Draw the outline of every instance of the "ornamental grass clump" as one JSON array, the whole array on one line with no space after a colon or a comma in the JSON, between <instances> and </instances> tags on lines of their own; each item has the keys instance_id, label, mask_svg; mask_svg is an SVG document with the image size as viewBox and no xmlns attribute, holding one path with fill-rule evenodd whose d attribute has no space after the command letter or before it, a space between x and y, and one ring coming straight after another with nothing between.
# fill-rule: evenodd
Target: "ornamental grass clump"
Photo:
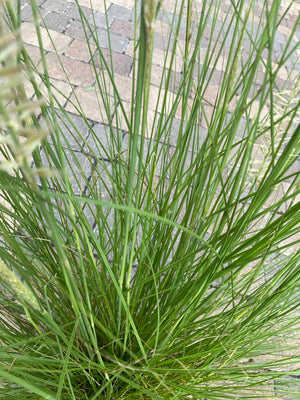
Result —
<instances>
[{"instance_id":1,"label":"ornamental grass clump","mask_svg":"<svg viewBox=\"0 0 300 400\"><path fill-rule=\"evenodd\" d=\"M175 0L172 14L164 1L144 0L134 6L134 39L127 45L134 61L129 77L121 79L114 61L109 26L109 4L105 2L107 30L96 30L96 12L89 18L76 0L89 57L93 84L78 85L68 68L35 0L30 1L41 62L34 66L22 29L19 2L16 10L10 1L1 1L6 29L1 29L0 48L0 161L0 397L7 399L95 400L100 399L229 399L298 398L299 358L300 257L299 248L300 205L299 162L300 149L298 52L297 29L299 16L279 52L274 50L282 21L299 7L293 2L245 1L231 2L226 11L220 1ZM153 44L161 22L170 32L159 51ZM67 85L60 87L52 74L50 61L55 59ZM99 45L104 31L107 36L108 53Z\"/></svg>"}]
</instances>

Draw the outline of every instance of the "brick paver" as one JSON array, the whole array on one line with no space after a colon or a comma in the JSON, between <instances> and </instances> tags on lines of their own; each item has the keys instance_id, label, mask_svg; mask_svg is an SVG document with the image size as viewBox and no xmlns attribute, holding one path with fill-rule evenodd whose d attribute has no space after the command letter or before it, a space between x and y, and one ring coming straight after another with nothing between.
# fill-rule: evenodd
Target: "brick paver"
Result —
<instances>
[{"instance_id":1,"label":"brick paver","mask_svg":"<svg viewBox=\"0 0 300 400\"><path fill-rule=\"evenodd\" d=\"M51 11L62 13L66 11L68 7L68 2L67 2L64 0L47 0L43 2L41 2L41 8L46 10L49 12L53 12Z\"/></svg>"},{"instance_id":2,"label":"brick paver","mask_svg":"<svg viewBox=\"0 0 300 400\"><path fill-rule=\"evenodd\" d=\"M109 9L109 8L111 5L112 4L108 1L104 2L104 0L92 0L93 9L96 11L98 11L104 13L105 11L105 9ZM89 8L90 8L91 1L89 0L79 0L78 3L82 6ZM74 3L74 1L72 0L63 1L66 3L68 2L70 3ZM56 1L57 0L53 0L54 1L52 2ZM49 1L53 1L51 0L49 0Z\"/></svg>"},{"instance_id":3,"label":"brick paver","mask_svg":"<svg viewBox=\"0 0 300 400\"><path fill-rule=\"evenodd\" d=\"M84 41L76 39L74 39L71 43L67 50L65 51L65 55L75 60L82 61L88 64L91 59L91 56L90 51L91 51L93 55L96 51L96 47L92 44L88 44L90 45L90 50L85 40Z\"/></svg>"},{"instance_id":4,"label":"brick paver","mask_svg":"<svg viewBox=\"0 0 300 400\"><path fill-rule=\"evenodd\" d=\"M95 90L89 90L80 86L78 86L74 91L70 97L70 101L66 106L66 110L72 113L78 113L78 103L81 105L80 109L87 117L93 121L101 122L107 124L110 118L107 114L100 95L99 91ZM113 116L114 110L113 99L111 99L111 107L110 112Z\"/></svg>"},{"instance_id":5,"label":"brick paver","mask_svg":"<svg viewBox=\"0 0 300 400\"><path fill-rule=\"evenodd\" d=\"M91 32L85 32L82 25L81 21L77 20L73 20L66 28L65 33L69 37L75 38L79 39L84 40L86 39L86 35L90 38L92 34Z\"/></svg>"},{"instance_id":6,"label":"brick paver","mask_svg":"<svg viewBox=\"0 0 300 400\"><path fill-rule=\"evenodd\" d=\"M56 50L60 55L67 49L72 41L71 37L64 35L56 31L49 29L49 34L50 34L55 45ZM38 39L35 28L33 23L25 22L21 25L21 30L22 36L26 44L29 44L34 46L38 46ZM50 39L46 29L40 26L40 31L44 49L46 51L53 51L54 49L52 41Z\"/></svg>"},{"instance_id":7,"label":"brick paver","mask_svg":"<svg viewBox=\"0 0 300 400\"><path fill-rule=\"evenodd\" d=\"M117 0L104 2L103 0L92 0L93 10L90 5L90 0L78 0L82 8L83 15L80 14L74 1L68 0L39 0L41 12L44 21L43 25L48 28L58 53L62 55L63 66L70 77L70 81L83 89L94 82L92 69L88 65L91 59L90 51L95 57L95 65L101 69L105 68L96 50L96 45L100 46L107 64L110 65L112 59L115 73L126 77L131 76L134 53L134 0ZM152 82L154 86L159 86L161 81L161 74L165 59L165 50L171 35L169 22L173 15L176 0L170 0L164 3L164 11L160 11L155 27L156 34L154 40ZM23 36L30 48L34 62L38 62L38 56L33 49L38 46L38 41L35 31L29 0L22 0L22 16L23 20L22 29ZM232 32L228 38L228 46L222 49L222 55L217 61L213 69L213 74L206 91L205 101L209 104L214 104L218 92L217 88L221 78L229 51L229 45L232 38ZM294 22L295 16L290 11L285 17L276 34L276 40L274 44L274 52L280 56L283 44L287 39L291 31L291 21ZM180 80L180 76L183 66L183 49L179 48L172 67L174 80L174 84L171 90L175 92ZM281 87L289 77L289 71L297 61L298 54L295 52L278 74L277 84ZM55 64L55 57L51 53L46 56L49 63L49 72L51 77L62 81L67 80L61 67ZM217 41L217 35L223 24L230 26L228 10L229 3L225 1L222 5L216 25L215 37L212 38ZM45 50L50 52L55 50L45 28L41 25L41 33ZM81 18L86 18L89 22L94 21L96 26L96 31L86 33L82 27ZM207 45L211 34L210 26L207 26L204 31L202 46ZM260 14L258 11L254 18L253 30L260 31ZM200 63L205 61L206 51L204 46L200 52ZM184 43L185 37L185 30L181 29L178 34L178 38ZM258 85L263 82L264 72L262 69L257 78ZM182 24L184 29L186 11L185 7ZM151 109L156 102L154 97L150 101ZM86 44L86 34L89 38L90 50ZM215 55L219 50L219 44L216 42ZM195 36L191 37L191 43L195 43ZM170 62L170 57L167 57L167 68ZM258 1L257 10L262 5ZM124 88L128 86L124 78ZM295 42L293 38L291 47ZM107 18L105 14L105 8L107 12ZM212 18L208 24L212 24ZM235 103L231 102L233 108ZM300 67L296 65L296 70Z\"/></svg>"},{"instance_id":8,"label":"brick paver","mask_svg":"<svg viewBox=\"0 0 300 400\"><path fill-rule=\"evenodd\" d=\"M129 39L133 39L134 37L134 24L127 21L125 21L118 19L114 19L114 21L111 25L111 31L116 33Z\"/></svg>"},{"instance_id":9,"label":"brick paver","mask_svg":"<svg viewBox=\"0 0 300 400\"><path fill-rule=\"evenodd\" d=\"M111 59L113 64L113 69L115 73L125 76L129 75L132 69L133 63L133 57L131 57L125 54L121 53L114 52L110 53L111 52L107 49L103 49L102 54L106 62L109 67L111 66ZM106 67L102 59L101 57L100 59L99 51L97 50L94 56L94 61L96 65L102 69Z\"/></svg>"},{"instance_id":10,"label":"brick paver","mask_svg":"<svg viewBox=\"0 0 300 400\"><path fill-rule=\"evenodd\" d=\"M116 4L112 4L110 8L109 9L108 14L110 17L118 19L129 22L133 22L134 20L134 10Z\"/></svg>"},{"instance_id":11,"label":"brick paver","mask_svg":"<svg viewBox=\"0 0 300 400\"><path fill-rule=\"evenodd\" d=\"M50 51L46 56L47 67L49 76L56 79L63 80L67 81L66 73L69 78L71 83L82 87L89 86L93 85L96 79L91 65L87 63L81 61L75 60L65 56L61 56L60 59L62 64L59 63L56 54ZM40 72L43 72L43 68L41 64Z\"/></svg>"},{"instance_id":12,"label":"brick paver","mask_svg":"<svg viewBox=\"0 0 300 400\"><path fill-rule=\"evenodd\" d=\"M97 44L102 48L108 49L111 47L112 52L123 53L124 53L127 47L129 42L128 38L121 35L113 32L109 32L105 29L101 28L97 28L96 32L95 33L95 39L92 41Z\"/></svg>"}]
</instances>

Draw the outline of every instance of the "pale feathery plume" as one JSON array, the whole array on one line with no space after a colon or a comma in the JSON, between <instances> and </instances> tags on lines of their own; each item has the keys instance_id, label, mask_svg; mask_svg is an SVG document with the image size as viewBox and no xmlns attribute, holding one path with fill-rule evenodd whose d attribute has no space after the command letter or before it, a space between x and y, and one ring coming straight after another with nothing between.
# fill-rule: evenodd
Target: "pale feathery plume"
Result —
<instances>
[{"instance_id":1,"label":"pale feathery plume","mask_svg":"<svg viewBox=\"0 0 300 400\"><path fill-rule=\"evenodd\" d=\"M16 274L16 273L9 269L4 262L5 261L0 260L0 278L5 281L8 285L13 291L17 298L17 299L25 301L25 303L33 309L37 311L41 311L40 307L35 297L28 287L26 286Z\"/></svg>"}]
</instances>

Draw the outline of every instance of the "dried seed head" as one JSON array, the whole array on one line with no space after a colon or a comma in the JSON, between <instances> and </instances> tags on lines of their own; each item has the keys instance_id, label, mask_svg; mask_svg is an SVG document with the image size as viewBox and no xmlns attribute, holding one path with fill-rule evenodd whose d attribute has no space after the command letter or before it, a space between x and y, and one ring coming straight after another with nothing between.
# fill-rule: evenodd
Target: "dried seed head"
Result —
<instances>
[{"instance_id":1,"label":"dried seed head","mask_svg":"<svg viewBox=\"0 0 300 400\"><path fill-rule=\"evenodd\" d=\"M14 32L10 35L0 30L0 136L0 145L7 156L1 160L0 169L10 173L14 174L17 169L21 169L24 176L31 185L35 186L34 175L38 175L31 167L31 160L33 151L40 145L43 138L47 135L47 131L37 128L34 123L33 115L39 111L43 101L31 101L27 100L24 86L24 72L28 72L27 69L17 64L16 54L19 48L18 41L13 38L19 32ZM1 13L4 9L0 0L0 21L1 19ZM13 63L10 61L14 59Z\"/></svg>"},{"instance_id":2,"label":"dried seed head","mask_svg":"<svg viewBox=\"0 0 300 400\"><path fill-rule=\"evenodd\" d=\"M142 11L143 9L143 15L147 29L152 29L156 16L156 12L161 1L155 0L144 0L143 2L143 6Z\"/></svg>"},{"instance_id":3,"label":"dried seed head","mask_svg":"<svg viewBox=\"0 0 300 400\"><path fill-rule=\"evenodd\" d=\"M40 307L35 297L30 290L20 279L15 272L11 271L1 259L0 262L0 278L4 280L9 286L13 291L17 298L24 301L31 307L35 310L40 311Z\"/></svg>"}]
</instances>

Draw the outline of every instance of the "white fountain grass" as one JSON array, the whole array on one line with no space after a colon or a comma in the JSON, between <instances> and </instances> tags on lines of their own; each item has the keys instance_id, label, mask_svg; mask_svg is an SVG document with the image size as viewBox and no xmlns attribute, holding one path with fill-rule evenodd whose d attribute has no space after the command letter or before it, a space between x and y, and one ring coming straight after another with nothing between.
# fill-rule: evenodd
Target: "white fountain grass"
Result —
<instances>
[{"instance_id":1,"label":"white fountain grass","mask_svg":"<svg viewBox=\"0 0 300 400\"><path fill-rule=\"evenodd\" d=\"M1 266L0 377L0 395L5 398L92 399L186 399L281 398L281 392L275 393L272 382L281 376L280 386L286 375L298 374L299 363L295 354L299 314L299 190L297 163L300 147L299 127L294 126L300 106L295 102L297 81L288 90L295 97L282 108L275 106L283 93L276 79L289 53L284 50L276 65L272 64L272 49L275 33L280 23L279 1L264 2L261 14L261 31L254 35L253 10L256 2L232 4L218 33L217 24L220 2L176 2L177 18L170 19L171 33L167 42L158 98L153 115L151 94L153 38L153 20L164 4L149 1L142 3L140 24L138 7L135 11L135 43L131 104L124 102L113 63L107 65L93 23L89 23L77 2L90 51L96 82L93 92L99 105L99 117L106 122L106 140L96 134L71 82L73 105L90 131L88 139L57 100L55 88L50 80L38 20L38 8L33 0L32 5L43 68L35 71L24 46L20 43L18 64L26 69L41 110L41 117L30 114L30 132L50 131L51 137L41 142L41 150L31 149L33 165L13 165L13 171L0 170L1 197ZM264 138L272 144L266 165L253 177L253 154ZM16 120L26 132L28 120L22 119L22 105L27 103L16 91L11 72L11 89L19 108L15 109ZM208 87L218 66L223 63L225 72L221 75L216 96L212 100ZM14 274L38 306L33 308L24 296L19 296L9 274ZM171 92L178 55L183 59L183 68L175 93ZM8 144L0 149L6 162L16 162L13 148ZM15 138L3 111L0 128L9 132L6 140ZM43 104L37 73L48 91L48 105ZM261 66L266 72L260 89L253 91ZM16 30L20 23L12 9L8 7L12 25ZM205 27L210 24L211 35L203 52ZM186 38L180 42L177 36L185 23ZM1 111L7 98L0 86ZM100 55L94 56L90 42L95 43ZM242 51L246 42L250 43L248 56ZM289 188L274 195L280 185ZM265 109L277 111L265 117ZM227 45L230 53L223 57ZM176 122L178 134L173 138ZM102 67L96 67L97 56Z\"/></svg>"}]
</instances>

